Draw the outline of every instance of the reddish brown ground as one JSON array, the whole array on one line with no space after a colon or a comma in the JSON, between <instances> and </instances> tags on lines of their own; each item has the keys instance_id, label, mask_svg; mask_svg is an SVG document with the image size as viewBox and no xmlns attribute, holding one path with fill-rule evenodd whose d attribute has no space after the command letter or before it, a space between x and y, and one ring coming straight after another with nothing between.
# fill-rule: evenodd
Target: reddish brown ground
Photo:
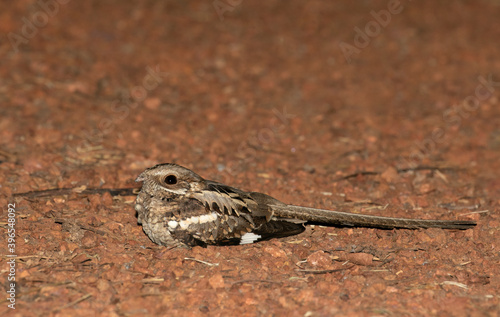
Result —
<instances>
[{"instance_id":1,"label":"reddish brown ground","mask_svg":"<svg viewBox=\"0 0 500 317\"><path fill-rule=\"evenodd\" d=\"M377 30L371 11L386 10L391 1L216 1L180 2L73 1L53 7L49 17L35 0L11 2L0 10L0 103L0 134L1 234L5 238L8 227L7 203L16 203L16 311L7 308L9 265L5 256L0 264L0 314L24 316L137 316L141 315L198 316L410 316L498 316L500 308L499 202L500 136L500 3L494 0L449 2L427 1L403 2L386 26ZM136 223L133 197L88 192L83 189L137 187L133 180L142 170L159 162L176 162L196 170L200 175L245 189L266 192L288 203L380 215L448 219L476 219L476 229L463 231L424 230L420 231L311 227L299 236L252 245L169 250L151 243ZM354 45L355 27L364 30L369 23L373 37L364 39L346 60L339 45ZM70 187L74 191L20 196L15 193ZM0 246L1 255L11 254L3 237ZM476 88L489 78L492 86Z\"/></svg>"}]
</instances>

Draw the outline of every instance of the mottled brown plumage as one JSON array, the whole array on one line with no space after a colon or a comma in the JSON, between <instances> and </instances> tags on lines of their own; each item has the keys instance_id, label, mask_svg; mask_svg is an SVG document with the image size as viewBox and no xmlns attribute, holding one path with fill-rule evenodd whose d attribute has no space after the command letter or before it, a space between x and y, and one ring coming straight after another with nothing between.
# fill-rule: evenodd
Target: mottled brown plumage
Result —
<instances>
[{"instance_id":1,"label":"mottled brown plumage","mask_svg":"<svg viewBox=\"0 0 500 317\"><path fill-rule=\"evenodd\" d=\"M467 229L476 225L471 221L406 219L365 215L309 208L285 204L267 195L256 192L247 192L222 184L204 179L190 170L175 164L168 163L157 165L144 171L136 180L144 183L137 197L135 208L138 213L138 222L143 225L143 230L153 242L166 246L192 246L196 245L250 243L269 238L288 236L304 231L304 223L311 222L343 226L359 226L389 229L396 228L416 229L421 228Z\"/></svg>"}]
</instances>

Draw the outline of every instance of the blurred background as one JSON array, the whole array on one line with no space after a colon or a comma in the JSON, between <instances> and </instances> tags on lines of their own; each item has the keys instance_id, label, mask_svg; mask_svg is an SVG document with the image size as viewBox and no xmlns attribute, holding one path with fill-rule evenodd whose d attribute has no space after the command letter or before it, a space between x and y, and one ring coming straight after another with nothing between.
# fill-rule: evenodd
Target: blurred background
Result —
<instances>
[{"instance_id":1,"label":"blurred background","mask_svg":"<svg viewBox=\"0 0 500 317\"><path fill-rule=\"evenodd\" d=\"M232 0L172 2L148 1L129 3L117 2L40 0L12 2L1 14L2 53L2 145L4 150L21 152L33 146L39 149L23 156L32 170L53 162L63 170L77 166L124 165L136 172L157 162L175 161L193 168L217 170L226 181L232 174L260 168L280 168L287 171L318 169L332 173L342 170L378 170L390 166L406 168L432 164L472 164L478 159L465 152L471 148L497 149L500 143L496 107L500 85L497 38L499 29L491 26L500 8L496 1L440 3L431 2L391 1L325 3L321 1L257 2ZM475 95L477 86L489 79L497 83L483 88L485 94L478 104L465 98Z\"/></svg>"}]
</instances>

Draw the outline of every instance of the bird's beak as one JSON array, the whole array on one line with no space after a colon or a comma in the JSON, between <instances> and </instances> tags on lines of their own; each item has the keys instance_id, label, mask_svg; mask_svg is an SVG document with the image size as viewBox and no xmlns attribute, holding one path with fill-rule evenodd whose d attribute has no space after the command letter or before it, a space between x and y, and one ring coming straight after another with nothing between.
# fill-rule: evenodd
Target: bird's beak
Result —
<instances>
[{"instance_id":1,"label":"bird's beak","mask_svg":"<svg viewBox=\"0 0 500 317\"><path fill-rule=\"evenodd\" d=\"M146 179L144 173L142 173L136 178L135 182L140 182L145 180Z\"/></svg>"}]
</instances>

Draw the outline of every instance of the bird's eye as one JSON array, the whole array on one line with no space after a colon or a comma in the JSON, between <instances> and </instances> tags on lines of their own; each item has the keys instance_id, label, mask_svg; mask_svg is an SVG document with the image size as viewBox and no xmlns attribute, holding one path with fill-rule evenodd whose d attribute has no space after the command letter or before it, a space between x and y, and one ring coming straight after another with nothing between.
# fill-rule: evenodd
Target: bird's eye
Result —
<instances>
[{"instance_id":1,"label":"bird's eye","mask_svg":"<svg viewBox=\"0 0 500 317\"><path fill-rule=\"evenodd\" d=\"M174 175L169 175L165 177L165 183L171 185L176 184L177 182L177 177Z\"/></svg>"}]
</instances>

